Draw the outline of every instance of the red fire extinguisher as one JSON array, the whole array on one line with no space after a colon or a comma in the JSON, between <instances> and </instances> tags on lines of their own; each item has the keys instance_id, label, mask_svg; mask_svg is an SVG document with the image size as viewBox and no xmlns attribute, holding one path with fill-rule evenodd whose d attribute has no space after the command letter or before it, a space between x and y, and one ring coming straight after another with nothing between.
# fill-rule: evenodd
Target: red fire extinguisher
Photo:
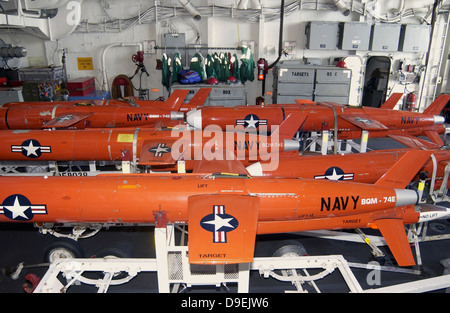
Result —
<instances>
[{"instance_id":1,"label":"red fire extinguisher","mask_svg":"<svg viewBox=\"0 0 450 313\"><path fill-rule=\"evenodd\" d=\"M416 95L412 92L408 94L406 100L406 108L407 110L412 112L415 111L416 101Z\"/></svg>"},{"instance_id":2,"label":"red fire extinguisher","mask_svg":"<svg viewBox=\"0 0 450 313\"><path fill-rule=\"evenodd\" d=\"M266 75L268 71L268 65L267 61L263 58L260 58L257 62L258 76L258 80L262 82L262 89L261 96L256 98L256 105L264 105L265 87L265 81Z\"/></svg>"},{"instance_id":3,"label":"red fire extinguisher","mask_svg":"<svg viewBox=\"0 0 450 313\"><path fill-rule=\"evenodd\" d=\"M265 80L265 75L267 74L268 70L268 64L266 60L262 58L261 58L257 61L258 75L258 80L262 81Z\"/></svg>"}]
</instances>

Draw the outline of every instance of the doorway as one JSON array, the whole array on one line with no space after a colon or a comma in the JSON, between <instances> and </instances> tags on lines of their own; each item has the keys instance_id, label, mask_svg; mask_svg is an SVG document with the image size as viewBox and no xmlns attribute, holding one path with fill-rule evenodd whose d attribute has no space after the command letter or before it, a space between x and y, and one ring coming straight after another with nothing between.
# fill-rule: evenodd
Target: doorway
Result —
<instances>
[{"instance_id":1,"label":"doorway","mask_svg":"<svg viewBox=\"0 0 450 313\"><path fill-rule=\"evenodd\" d=\"M385 101L387 92L391 61L389 57L381 56L373 56L368 59L366 66L366 72L364 82L364 86L362 102L362 106L376 107L380 107Z\"/></svg>"}]
</instances>

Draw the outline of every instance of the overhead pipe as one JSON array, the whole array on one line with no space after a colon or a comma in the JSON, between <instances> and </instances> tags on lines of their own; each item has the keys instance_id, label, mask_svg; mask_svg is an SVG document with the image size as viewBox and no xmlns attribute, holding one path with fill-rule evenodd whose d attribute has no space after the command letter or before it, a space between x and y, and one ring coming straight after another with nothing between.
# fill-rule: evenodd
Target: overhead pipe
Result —
<instances>
[{"instance_id":1,"label":"overhead pipe","mask_svg":"<svg viewBox=\"0 0 450 313\"><path fill-rule=\"evenodd\" d=\"M436 21L438 14L438 8L442 1L443 0L434 0L434 2L432 12L431 24L430 39L428 45L428 50L426 54L425 65L426 66L425 71L424 79L426 79L430 69L429 59L432 51L431 51L433 43L433 39L436 26ZM419 101L417 110L420 111L422 103L421 104L425 85L423 82L420 91Z\"/></svg>"},{"instance_id":2,"label":"overhead pipe","mask_svg":"<svg viewBox=\"0 0 450 313\"><path fill-rule=\"evenodd\" d=\"M284 14L284 5L285 1L283 0L281 0L280 17L280 24L279 37L279 41L278 58L273 63L268 66L268 69L270 69L274 67L279 61L281 59L283 48L283 34Z\"/></svg>"},{"instance_id":3,"label":"overhead pipe","mask_svg":"<svg viewBox=\"0 0 450 313\"><path fill-rule=\"evenodd\" d=\"M240 0L240 1L237 8L241 10L245 10L247 9L248 1L250 0Z\"/></svg>"},{"instance_id":4,"label":"overhead pipe","mask_svg":"<svg viewBox=\"0 0 450 313\"><path fill-rule=\"evenodd\" d=\"M101 62L103 79L103 88L105 91L109 91L109 86L107 78L106 65L106 54L109 49L116 46L122 47L129 46L138 46L139 50L137 51L143 51L143 44L141 43L114 43L105 47L102 52L101 58Z\"/></svg>"}]
</instances>

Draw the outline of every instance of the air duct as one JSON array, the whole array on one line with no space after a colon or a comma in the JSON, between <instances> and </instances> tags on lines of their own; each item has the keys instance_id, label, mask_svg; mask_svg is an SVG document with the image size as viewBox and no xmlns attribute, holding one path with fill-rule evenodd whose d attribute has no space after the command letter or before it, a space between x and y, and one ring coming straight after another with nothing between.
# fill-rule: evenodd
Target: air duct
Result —
<instances>
[{"instance_id":1,"label":"air duct","mask_svg":"<svg viewBox=\"0 0 450 313\"><path fill-rule=\"evenodd\" d=\"M27 53L27 52L26 48L22 47L14 47L10 46L8 47L1 47L0 50L0 57L4 59L13 58L17 58L26 57Z\"/></svg>"},{"instance_id":2,"label":"air duct","mask_svg":"<svg viewBox=\"0 0 450 313\"><path fill-rule=\"evenodd\" d=\"M349 8L348 8L346 3L342 0L333 0L334 3L338 9L344 16L348 16L350 13L350 12Z\"/></svg>"},{"instance_id":3,"label":"air duct","mask_svg":"<svg viewBox=\"0 0 450 313\"><path fill-rule=\"evenodd\" d=\"M238 9L242 10L246 10L247 9L248 1L250 0L240 0L239 4L238 5ZM254 9L260 10L261 9L261 5L259 0L251 0L251 8Z\"/></svg>"},{"instance_id":4,"label":"air duct","mask_svg":"<svg viewBox=\"0 0 450 313\"><path fill-rule=\"evenodd\" d=\"M190 0L178 0L180 3L184 8L187 11L191 14L194 19L198 21L201 20L201 15L199 11L191 4Z\"/></svg>"}]
</instances>

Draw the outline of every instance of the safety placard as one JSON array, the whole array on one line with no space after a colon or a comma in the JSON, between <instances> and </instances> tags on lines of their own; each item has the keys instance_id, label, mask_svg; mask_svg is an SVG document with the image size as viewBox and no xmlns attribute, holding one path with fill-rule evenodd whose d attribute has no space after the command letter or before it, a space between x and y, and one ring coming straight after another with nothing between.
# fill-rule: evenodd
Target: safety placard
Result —
<instances>
[{"instance_id":1,"label":"safety placard","mask_svg":"<svg viewBox=\"0 0 450 313\"><path fill-rule=\"evenodd\" d=\"M77 58L78 68L78 70L93 70L93 62L92 57L83 57L81 58Z\"/></svg>"},{"instance_id":2,"label":"safety placard","mask_svg":"<svg viewBox=\"0 0 450 313\"><path fill-rule=\"evenodd\" d=\"M118 134L117 141L118 142L133 142L133 139L134 135L132 134Z\"/></svg>"}]
</instances>

